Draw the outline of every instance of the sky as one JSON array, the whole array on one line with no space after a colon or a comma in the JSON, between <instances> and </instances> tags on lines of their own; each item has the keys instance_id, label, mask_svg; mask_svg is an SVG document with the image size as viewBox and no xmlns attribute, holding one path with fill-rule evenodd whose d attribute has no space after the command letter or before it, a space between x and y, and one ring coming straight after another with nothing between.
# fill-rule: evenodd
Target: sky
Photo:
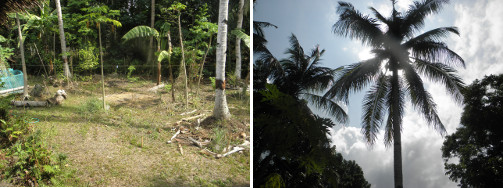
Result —
<instances>
[{"instance_id":1,"label":"sky","mask_svg":"<svg viewBox=\"0 0 503 188\"><path fill-rule=\"evenodd\" d=\"M264 29L269 49L278 59L285 58L284 52L289 46L288 37L294 33L307 53L317 44L326 51L322 59L322 65L333 68L351 64L371 57L370 48L361 45L360 41L355 41L333 34L332 26L338 19L336 12L337 0L257 0L254 6L254 20L269 22L279 27ZM459 75L466 84L470 84L476 79L481 79L486 75L503 73L503 23L501 19L503 15L503 0L457 0L445 5L441 12L427 17L422 32L439 27L455 26L459 28L460 36L452 35L445 41L449 47L461 56L465 60L466 68L456 67ZM445 173L441 152L441 148L444 138L426 123L408 102L403 120L402 143L403 173L405 187L415 188L424 187L457 187L455 182L449 180ZM331 132L331 138L337 149L347 160L355 160L362 168L366 179L371 183L373 188L385 188L393 186L393 147L385 148L383 141L383 132L381 130L376 143L371 149L367 146L361 133L361 111L364 91L351 95L347 111L349 115L350 123L344 126L338 124ZM454 101L441 85L423 78L425 82L425 87L431 94L437 105L437 111L449 135L453 133L459 125L463 106ZM356 9L368 15L370 6L375 7L382 15L389 16L392 8L390 0L359 0L350 1ZM405 11L413 0L398 0L396 6L398 11ZM327 117L321 110L312 110L319 114Z\"/></svg>"}]
</instances>

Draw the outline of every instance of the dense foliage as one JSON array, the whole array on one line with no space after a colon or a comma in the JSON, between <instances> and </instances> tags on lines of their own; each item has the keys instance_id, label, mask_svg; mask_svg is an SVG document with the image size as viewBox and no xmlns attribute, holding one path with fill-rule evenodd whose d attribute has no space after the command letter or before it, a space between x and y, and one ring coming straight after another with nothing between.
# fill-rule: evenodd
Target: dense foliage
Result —
<instances>
[{"instance_id":1,"label":"dense foliage","mask_svg":"<svg viewBox=\"0 0 503 188\"><path fill-rule=\"evenodd\" d=\"M467 87L464 93L464 101L465 105L461 120L461 125L453 134L446 137L442 149L446 172L450 179L460 183L460 187L497 187L503 184L503 128L500 123L503 122L503 75L491 75L485 77L481 80L475 80L471 85ZM457 160L458 158L460 162L452 162Z\"/></svg>"},{"instance_id":2,"label":"dense foliage","mask_svg":"<svg viewBox=\"0 0 503 188\"><path fill-rule=\"evenodd\" d=\"M149 53L153 56L157 49L155 42L149 51L149 38L141 38L125 42L120 38L134 27L142 25L150 25L151 0L118 0L114 1L100 0L61 0L64 26L70 66L71 71L79 77L99 73L99 59L98 24L101 24L104 59L104 74L117 73L126 75L131 65L136 67L136 73L144 77L155 77L157 73L157 58L148 59ZM169 8L174 4L180 3L188 8L181 12L181 28L184 38L185 51L189 77L194 80L200 76L199 72L204 56L206 60L202 73L204 77L214 76L215 64L215 57L214 48L217 43L208 44L211 36L216 30L209 24L217 23L218 13L218 0L207 1L185 0L172 1L164 0L157 0L155 6L155 29L160 31L167 26L172 36L178 36L177 14ZM22 12L20 16L23 32L25 38L27 70L29 74L37 74L60 75L63 71L57 19L54 1L42 0L39 6L35 6L26 12ZM0 54L6 54L6 49L17 49L17 35L14 16L10 15L0 27L0 32L5 38L5 42L2 46ZM175 77L178 73L181 59L181 53L179 41L172 37L173 53L171 60ZM231 1L229 7L229 30L235 29L237 20L238 2ZM235 67L235 54L229 52L227 58L226 74L231 74ZM15 55L7 59L9 66L15 69L21 69L19 53L15 53ZM249 34L249 7L245 5L244 23L243 32ZM241 52L243 57L242 62L249 62L249 49L243 45ZM229 32L229 49L234 49L235 36ZM162 66L163 79L168 78L168 66ZM249 69L248 63L243 63L242 71L246 73ZM161 50L167 50L167 45L162 43Z\"/></svg>"},{"instance_id":3,"label":"dense foliage","mask_svg":"<svg viewBox=\"0 0 503 188\"><path fill-rule=\"evenodd\" d=\"M293 97L279 91L275 85L267 85L265 90L254 92L254 184L259 186L302 187L370 187L363 175L361 168L353 161L344 160L340 154L336 152L335 147L330 147L329 131L334 125L331 120L312 114L305 101L300 101Z\"/></svg>"}]
</instances>

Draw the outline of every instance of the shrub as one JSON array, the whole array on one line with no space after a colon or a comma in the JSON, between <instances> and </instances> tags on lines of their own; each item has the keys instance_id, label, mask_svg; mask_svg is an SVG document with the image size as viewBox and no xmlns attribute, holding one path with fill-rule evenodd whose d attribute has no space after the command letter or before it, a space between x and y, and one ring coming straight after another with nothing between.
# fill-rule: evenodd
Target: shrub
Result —
<instances>
[{"instance_id":1,"label":"shrub","mask_svg":"<svg viewBox=\"0 0 503 188\"><path fill-rule=\"evenodd\" d=\"M209 77L210 80L212 85L213 89L216 89L216 78L214 77Z\"/></svg>"},{"instance_id":2,"label":"shrub","mask_svg":"<svg viewBox=\"0 0 503 188\"><path fill-rule=\"evenodd\" d=\"M84 104L79 107L79 112L83 115L90 115L95 114L99 112L103 109L103 102L100 100L96 98L92 98L84 102Z\"/></svg>"},{"instance_id":3,"label":"shrub","mask_svg":"<svg viewBox=\"0 0 503 188\"><path fill-rule=\"evenodd\" d=\"M227 135L227 131L226 129L217 127L218 128L214 128L213 131L212 140L210 146L214 152L221 153L226 146L227 148L228 140Z\"/></svg>"}]
</instances>

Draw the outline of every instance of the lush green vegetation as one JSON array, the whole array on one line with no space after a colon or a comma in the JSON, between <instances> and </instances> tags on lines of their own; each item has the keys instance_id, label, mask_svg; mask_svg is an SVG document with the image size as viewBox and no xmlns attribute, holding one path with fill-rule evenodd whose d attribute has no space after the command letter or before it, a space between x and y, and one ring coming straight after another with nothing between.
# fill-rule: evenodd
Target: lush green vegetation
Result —
<instances>
[{"instance_id":1,"label":"lush green vegetation","mask_svg":"<svg viewBox=\"0 0 503 188\"><path fill-rule=\"evenodd\" d=\"M503 120L503 75L491 75L485 77L481 80L475 80L472 84L468 86L464 92L464 101L465 105L461 120L461 126L451 135L447 136L443 144L442 150L446 172L450 179L459 182L459 187L495 187L503 184L502 171L503 173L503 162L502 158L503 154L503 127L500 125Z\"/></svg>"},{"instance_id":2,"label":"lush green vegetation","mask_svg":"<svg viewBox=\"0 0 503 188\"><path fill-rule=\"evenodd\" d=\"M65 89L68 95L62 106L51 106L47 108L10 108L10 100L25 100L17 95L3 97L0 106L0 185L35 186L249 186L249 150L218 159L203 154L199 148L191 146L192 142L183 143L189 137L208 142L208 151L222 154L249 139L249 95L247 90L249 79L249 9L248 3L228 2L227 36L229 43L226 59L217 63L215 38L218 31L219 1L169 0L120 0L116 1L100 0L25 0L13 2L0 1L0 18L7 18L0 21L0 63L2 70L6 68L21 69L26 66L27 83L30 91L36 83L42 87L41 96L30 96L29 100L44 101L53 96L56 90ZM211 87L210 77L216 78L216 65L228 64L222 74L232 75L227 88L228 107L233 115L224 120L213 118L211 113L215 103L215 86ZM190 130L172 144L166 142L183 126ZM242 72L242 76L235 77L236 66ZM235 66L238 59L242 65ZM5 3L13 6L4 8Z\"/></svg>"}]
</instances>

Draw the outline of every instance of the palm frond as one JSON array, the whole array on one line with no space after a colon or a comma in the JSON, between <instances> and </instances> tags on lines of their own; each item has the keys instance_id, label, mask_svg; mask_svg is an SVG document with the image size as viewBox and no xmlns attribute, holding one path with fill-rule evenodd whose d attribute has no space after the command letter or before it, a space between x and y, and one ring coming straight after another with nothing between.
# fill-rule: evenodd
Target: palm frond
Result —
<instances>
[{"instance_id":1,"label":"palm frond","mask_svg":"<svg viewBox=\"0 0 503 188\"><path fill-rule=\"evenodd\" d=\"M408 10L405 14L403 24L401 25L402 31L404 31L405 36L409 37L412 36L415 31L418 31L424 27L424 21L426 17L430 14L439 12L441 9L443 4L449 3L449 0L424 0L421 2L414 1L414 4L410 6Z\"/></svg>"},{"instance_id":2,"label":"palm frond","mask_svg":"<svg viewBox=\"0 0 503 188\"><path fill-rule=\"evenodd\" d=\"M442 42L424 41L419 41L410 44L407 48L411 49L411 53L412 57L424 60L428 62L436 62L443 63L449 65L456 65L460 66L465 67L465 63L463 59L455 52L448 48L446 44Z\"/></svg>"},{"instance_id":3,"label":"palm frond","mask_svg":"<svg viewBox=\"0 0 503 188\"><path fill-rule=\"evenodd\" d=\"M318 109L322 109L337 120L339 123L346 124L348 120L348 116L344 109L336 102L332 100L319 95L308 93L302 93L304 99L305 99L315 105Z\"/></svg>"},{"instance_id":4,"label":"palm frond","mask_svg":"<svg viewBox=\"0 0 503 188\"><path fill-rule=\"evenodd\" d=\"M390 86L389 79L385 74L381 74L377 80L376 84L372 86L365 96L363 103L362 126L362 134L364 135L365 139L369 145L373 145L377 137L378 132L384 118L386 105L386 96L388 95Z\"/></svg>"},{"instance_id":5,"label":"palm frond","mask_svg":"<svg viewBox=\"0 0 503 188\"><path fill-rule=\"evenodd\" d=\"M442 136L446 131L444 126L438 116L436 109L436 105L432 97L428 91L426 91L423 85L423 82L412 66L408 65L403 66L405 73L405 84L410 96L412 104L415 109L420 111L422 115L429 125L433 125L433 128L440 132Z\"/></svg>"},{"instance_id":6,"label":"palm frond","mask_svg":"<svg viewBox=\"0 0 503 188\"><path fill-rule=\"evenodd\" d=\"M337 74L339 77L335 82L331 88L326 92L325 97L331 98L335 97L347 103L348 101L348 96L350 92L356 92L361 90L366 87L369 83L375 79L377 74L381 71L380 68L382 61L381 57L376 57L371 59L350 65L338 70Z\"/></svg>"},{"instance_id":7,"label":"palm frond","mask_svg":"<svg viewBox=\"0 0 503 188\"><path fill-rule=\"evenodd\" d=\"M434 81L438 82L442 84L446 87L448 93L450 93L454 98L457 103L462 103L463 99L463 96L461 92L464 87L464 84L460 77L456 74L456 70L452 68L447 65L439 63L431 63L416 58L415 64L415 68L420 74L424 75Z\"/></svg>"},{"instance_id":8,"label":"palm frond","mask_svg":"<svg viewBox=\"0 0 503 188\"><path fill-rule=\"evenodd\" d=\"M457 27L441 27L426 32L411 39L404 43L403 46L412 46L412 44L419 42L430 41L437 42L441 42L441 40L445 38L449 33L453 33L459 35L459 32Z\"/></svg>"},{"instance_id":9,"label":"palm frond","mask_svg":"<svg viewBox=\"0 0 503 188\"><path fill-rule=\"evenodd\" d=\"M137 26L127 32L122 38L125 41L131 40L131 39L135 38L148 37L152 37L150 36L157 38L159 37L159 32L155 29L152 28L148 26Z\"/></svg>"},{"instance_id":10,"label":"palm frond","mask_svg":"<svg viewBox=\"0 0 503 188\"><path fill-rule=\"evenodd\" d=\"M18 12L25 11L26 9L38 6L43 2L39 0L0 0L0 24L4 24L7 19L7 14L11 12Z\"/></svg>"},{"instance_id":11,"label":"palm frond","mask_svg":"<svg viewBox=\"0 0 503 188\"><path fill-rule=\"evenodd\" d=\"M376 19L371 18L367 15L364 15L358 11L354 9L353 5L349 3L343 2L339 2L339 6L337 8L337 13L340 14L339 19L333 26L333 32L339 35L353 39L357 39L361 41L363 45L368 45L374 47L379 47L381 44L382 35L382 31L378 28L378 24Z\"/></svg>"},{"instance_id":12,"label":"palm frond","mask_svg":"<svg viewBox=\"0 0 503 188\"><path fill-rule=\"evenodd\" d=\"M389 23L387 19L380 13L374 8L372 7L368 8L373 12L374 16L380 21L386 24L388 24Z\"/></svg>"}]
</instances>

